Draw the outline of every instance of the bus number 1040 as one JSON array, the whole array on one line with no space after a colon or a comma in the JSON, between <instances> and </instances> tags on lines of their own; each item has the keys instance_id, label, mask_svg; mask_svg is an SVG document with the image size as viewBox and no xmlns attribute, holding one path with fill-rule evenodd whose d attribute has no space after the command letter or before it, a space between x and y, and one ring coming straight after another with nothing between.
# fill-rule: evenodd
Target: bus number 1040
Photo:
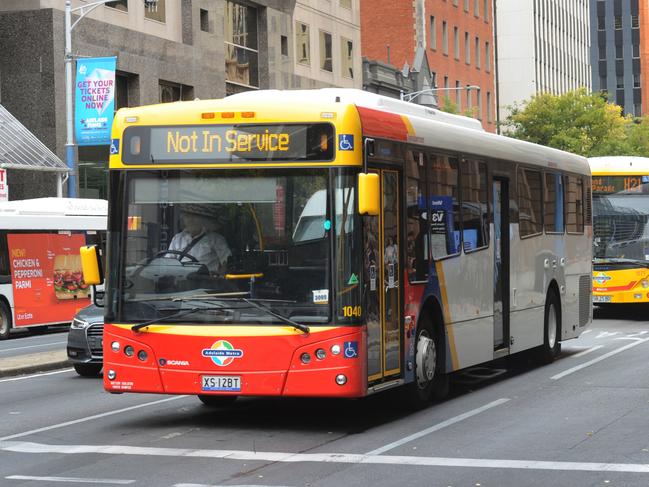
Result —
<instances>
[{"instance_id":1,"label":"bus number 1040","mask_svg":"<svg viewBox=\"0 0 649 487\"><path fill-rule=\"evenodd\" d=\"M361 306L344 306L343 308L342 306L343 315L345 318L354 317L361 317L362 313L362 309Z\"/></svg>"}]
</instances>

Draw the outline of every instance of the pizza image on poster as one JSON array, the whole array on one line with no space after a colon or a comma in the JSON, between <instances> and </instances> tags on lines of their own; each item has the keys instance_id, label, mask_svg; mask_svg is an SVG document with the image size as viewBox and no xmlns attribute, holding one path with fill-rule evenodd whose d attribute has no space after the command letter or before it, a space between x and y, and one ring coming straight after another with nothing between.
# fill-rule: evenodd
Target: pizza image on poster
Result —
<instances>
[{"instance_id":1,"label":"pizza image on poster","mask_svg":"<svg viewBox=\"0 0 649 487\"><path fill-rule=\"evenodd\" d=\"M79 248L85 244L85 234L62 233L58 234L38 233L40 234L7 234L9 251L11 275L14 304L14 326L41 325L70 322L77 311L90 303L89 287L84 283L80 263Z\"/></svg>"}]
</instances>

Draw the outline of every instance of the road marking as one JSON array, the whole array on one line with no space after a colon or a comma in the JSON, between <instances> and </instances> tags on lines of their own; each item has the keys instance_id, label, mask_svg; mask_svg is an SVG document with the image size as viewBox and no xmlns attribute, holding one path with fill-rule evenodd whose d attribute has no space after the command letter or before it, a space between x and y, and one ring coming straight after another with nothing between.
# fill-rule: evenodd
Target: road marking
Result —
<instances>
[{"instance_id":1,"label":"road marking","mask_svg":"<svg viewBox=\"0 0 649 487\"><path fill-rule=\"evenodd\" d=\"M557 380L582 369L599 362L624 351L641 344L649 341L649 339L642 339L629 344L609 352L587 362L581 364L577 366L573 367L551 377L551 380Z\"/></svg>"},{"instance_id":2,"label":"road marking","mask_svg":"<svg viewBox=\"0 0 649 487\"><path fill-rule=\"evenodd\" d=\"M124 485L135 483L135 480L109 479L98 479L66 477L51 477L35 476L13 475L4 478L11 480L26 480L41 481L54 482L77 483L113 484Z\"/></svg>"},{"instance_id":3,"label":"road marking","mask_svg":"<svg viewBox=\"0 0 649 487\"><path fill-rule=\"evenodd\" d=\"M0 380L0 383L5 382L9 382L35 378L57 374L73 371L72 367L60 370L51 372L40 373L26 376L17 377L5 379Z\"/></svg>"},{"instance_id":4,"label":"road marking","mask_svg":"<svg viewBox=\"0 0 649 487\"><path fill-rule=\"evenodd\" d=\"M35 345L31 345L19 347L10 348L6 349L0 349L0 353L2 353L10 351L20 350L30 348L34 348L45 347L53 345L66 344L65 340L60 342L55 342L43 344Z\"/></svg>"},{"instance_id":5,"label":"road marking","mask_svg":"<svg viewBox=\"0 0 649 487\"><path fill-rule=\"evenodd\" d=\"M649 464L578 462L464 458L430 457L329 453L303 454L299 453L193 449L154 447L142 447L119 445L60 445L20 442L0 441L0 450L18 453L83 454L151 456L218 459L227 460L290 463L330 463L384 465L408 465L434 467L453 467L532 470L635 473L649 474Z\"/></svg>"},{"instance_id":6,"label":"road marking","mask_svg":"<svg viewBox=\"0 0 649 487\"><path fill-rule=\"evenodd\" d=\"M604 347L603 345L596 345L598 346L591 347L576 354L572 356L573 358L577 357L581 357L594 351Z\"/></svg>"},{"instance_id":7,"label":"road marking","mask_svg":"<svg viewBox=\"0 0 649 487\"><path fill-rule=\"evenodd\" d=\"M177 483L172 487L233 487L233 486L218 485L208 484L183 483L182 483ZM238 484L234 487L290 487L288 486L277 486L253 484L248 484L242 485Z\"/></svg>"},{"instance_id":8,"label":"road marking","mask_svg":"<svg viewBox=\"0 0 649 487\"><path fill-rule=\"evenodd\" d=\"M378 455L414 440L459 422L463 420L481 413L487 410L505 403L511 399L502 398L475 409L467 412L437 424L428 428L384 446L366 453L366 455Z\"/></svg>"},{"instance_id":9,"label":"road marking","mask_svg":"<svg viewBox=\"0 0 649 487\"><path fill-rule=\"evenodd\" d=\"M52 430L61 428L106 417L125 412L172 401L187 397L185 394L180 396L174 396L169 398L136 405L116 410L90 416L57 424L36 429L0 438L0 442Z\"/></svg>"}]
</instances>

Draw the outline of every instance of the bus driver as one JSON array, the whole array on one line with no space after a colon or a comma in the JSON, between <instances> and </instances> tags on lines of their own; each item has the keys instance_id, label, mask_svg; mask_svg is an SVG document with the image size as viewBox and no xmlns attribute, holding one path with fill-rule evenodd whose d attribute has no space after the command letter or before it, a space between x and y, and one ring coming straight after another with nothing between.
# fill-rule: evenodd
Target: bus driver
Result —
<instances>
[{"instance_id":1,"label":"bus driver","mask_svg":"<svg viewBox=\"0 0 649 487\"><path fill-rule=\"evenodd\" d=\"M185 256L190 256L206 266L212 275L220 275L224 273L227 260L231 252L224 237L214 229L219 226L220 220L215 208L202 204L184 204L181 208L181 222L183 226L183 230L175 235L172 239L168 249L181 253L168 254L167 256L177 258L182 261Z\"/></svg>"}]
</instances>

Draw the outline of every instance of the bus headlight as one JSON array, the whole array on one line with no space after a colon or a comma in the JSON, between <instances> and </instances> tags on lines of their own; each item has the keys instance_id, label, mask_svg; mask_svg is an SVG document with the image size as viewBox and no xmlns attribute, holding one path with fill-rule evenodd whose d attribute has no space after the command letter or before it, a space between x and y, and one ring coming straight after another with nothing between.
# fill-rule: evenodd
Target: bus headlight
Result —
<instances>
[{"instance_id":1,"label":"bus headlight","mask_svg":"<svg viewBox=\"0 0 649 487\"><path fill-rule=\"evenodd\" d=\"M649 288L649 281L648 281L645 279L644 278L641 282L643 288Z\"/></svg>"},{"instance_id":2,"label":"bus headlight","mask_svg":"<svg viewBox=\"0 0 649 487\"><path fill-rule=\"evenodd\" d=\"M120 351L121 346L119 342L117 341L113 341L111 344L111 350L116 353Z\"/></svg>"}]
</instances>

